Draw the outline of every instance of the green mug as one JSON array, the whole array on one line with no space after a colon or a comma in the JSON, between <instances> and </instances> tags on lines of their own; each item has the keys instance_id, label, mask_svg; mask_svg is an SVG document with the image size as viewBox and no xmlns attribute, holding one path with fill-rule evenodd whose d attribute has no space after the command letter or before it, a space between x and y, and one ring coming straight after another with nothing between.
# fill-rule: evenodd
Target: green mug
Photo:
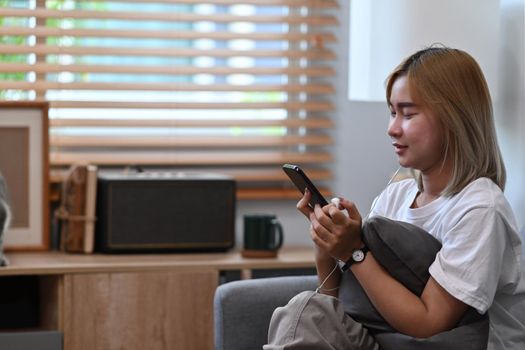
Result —
<instances>
[{"instance_id":1,"label":"green mug","mask_svg":"<svg viewBox=\"0 0 525 350\"><path fill-rule=\"evenodd\" d=\"M250 255L250 251L256 256L273 256L282 245L283 241L283 229L281 224L277 219L275 215L269 214L244 214L244 255Z\"/></svg>"}]
</instances>

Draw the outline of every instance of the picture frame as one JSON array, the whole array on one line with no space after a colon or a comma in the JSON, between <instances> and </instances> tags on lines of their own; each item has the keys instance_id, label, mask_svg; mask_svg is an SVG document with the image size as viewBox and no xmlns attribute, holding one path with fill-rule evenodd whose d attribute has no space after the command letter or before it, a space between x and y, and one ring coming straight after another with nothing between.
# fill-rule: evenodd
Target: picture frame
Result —
<instances>
[{"instance_id":1,"label":"picture frame","mask_svg":"<svg viewBox=\"0 0 525 350\"><path fill-rule=\"evenodd\" d=\"M0 171L6 180L9 202L12 215L10 225L3 237L4 251L28 251L47 250L49 246L49 130L49 123L48 116L49 106L48 102L28 101L0 101L0 166Z\"/></svg>"}]
</instances>

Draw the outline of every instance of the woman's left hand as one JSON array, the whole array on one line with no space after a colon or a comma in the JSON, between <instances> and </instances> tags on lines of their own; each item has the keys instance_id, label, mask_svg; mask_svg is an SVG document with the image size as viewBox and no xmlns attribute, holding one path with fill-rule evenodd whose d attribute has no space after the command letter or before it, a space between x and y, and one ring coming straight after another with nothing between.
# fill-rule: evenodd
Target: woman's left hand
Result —
<instances>
[{"instance_id":1,"label":"woman's left hand","mask_svg":"<svg viewBox=\"0 0 525 350\"><path fill-rule=\"evenodd\" d=\"M362 221L361 216L354 203L344 199L340 199L340 205L343 209L341 210L332 204L327 205L322 208L316 204L313 212L310 213L309 218L312 226L310 231L313 242L333 257L346 262L350 257L354 249L360 248L363 244L361 237L361 227Z\"/></svg>"}]
</instances>

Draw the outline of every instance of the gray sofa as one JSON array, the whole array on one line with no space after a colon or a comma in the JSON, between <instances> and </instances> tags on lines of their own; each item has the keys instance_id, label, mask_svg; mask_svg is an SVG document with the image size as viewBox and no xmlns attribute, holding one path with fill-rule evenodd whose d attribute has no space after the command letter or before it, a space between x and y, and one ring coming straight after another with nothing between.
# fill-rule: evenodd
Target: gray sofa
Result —
<instances>
[{"instance_id":1,"label":"gray sofa","mask_svg":"<svg viewBox=\"0 0 525 350\"><path fill-rule=\"evenodd\" d=\"M278 277L236 281L224 284L218 287L215 294L214 306L215 326L215 350L241 350L262 349L263 344L267 343L267 334L269 322L272 314L276 307L285 305L294 295L306 290L314 290L317 286L317 276L291 276L289 277Z\"/></svg>"},{"instance_id":2,"label":"gray sofa","mask_svg":"<svg viewBox=\"0 0 525 350\"><path fill-rule=\"evenodd\" d=\"M241 350L260 349L267 341L267 334L270 318L275 308L284 305L295 295L305 290L315 290L318 279L314 276L284 277L248 280L232 282L222 285L217 289L215 297L215 342L216 350ZM375 333L375 338L383 349L486 349L487 345L489 325L488 314L480 315L475 309L469 308L456 327L428 338L416 338L396 332L375 309L357 280L350 272L342 276L340 298L346 313ZM415 294L420 296L429 277L428 269L442 245L436 239L417 226L380 217L373 217L363 227L363 237L378 261L392 276Z\"/></svg>"},{"instance_id":3,"label":"gray sofa","mask_svg":"<svg viewBox=\"0 0 525 350\"><path fill-rule=\"evenodd\" d=\"M261 349L267 341L268 328L271 316L276 307L285 305L295 295L305 290L314 290L317 285L317 276L290 276L237 281L224 284L218 287L216 291L214 304L215 324L215 350L244 350ZM375 336L381 348L388 350L408 349L413 350L460 349L486 349L488 336L488 315L479 315L474 309L470 309L456 328L425 339L415 338L395 332L383 332ZM367 321L373 326L379 324L373 318ZM361 299L357 308L363 304ZM362 298L355 294L351 297ZM352 279L346 279L343 284ZM369 310L364 313L371 314Z\"/></svg>"}]
</instances>

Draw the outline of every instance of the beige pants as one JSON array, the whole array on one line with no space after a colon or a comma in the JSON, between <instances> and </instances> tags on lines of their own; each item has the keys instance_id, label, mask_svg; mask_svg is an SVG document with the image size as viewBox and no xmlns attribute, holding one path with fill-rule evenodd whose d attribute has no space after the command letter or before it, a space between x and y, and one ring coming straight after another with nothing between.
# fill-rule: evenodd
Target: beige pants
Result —
<instances>
[{"instance_id":1,"label":"beige pants","mask_svg":"<svg viewBox=\"0 0 525 350\"><path fill-rule=\"evenodd\" d=\"M310 349L321 350L327 349L356 350L380 350L379 346L366 328L345 314L342 306L336 298L311 291L305 291L292 298L286 306L277 308L274 312L270 324L267 344L263 346L263 350L288 350L297 349L306 350Z\"/></svg>"}]
</instances>

